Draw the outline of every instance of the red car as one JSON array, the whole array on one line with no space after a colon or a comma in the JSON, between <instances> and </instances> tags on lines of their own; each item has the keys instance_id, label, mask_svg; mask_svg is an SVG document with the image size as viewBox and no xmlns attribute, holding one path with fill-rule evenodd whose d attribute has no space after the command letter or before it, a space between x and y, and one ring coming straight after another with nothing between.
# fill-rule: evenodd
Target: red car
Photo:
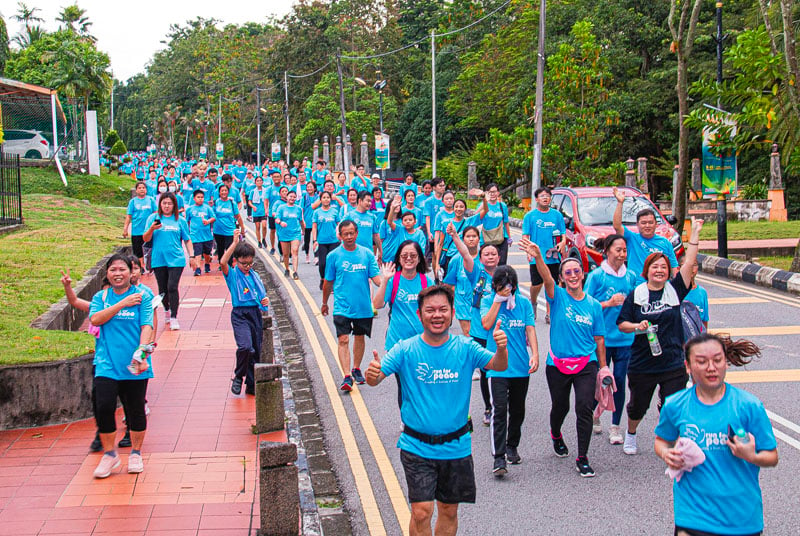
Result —
<instances>
[{"instance_id":1,"label":"red car","mask_svg":"<svg viewBox=\"0 0 800 536\"><path fill-rule=\"evenodd\" d=\"M612 187L583 187L573 188L559 187L552 190L551 207L560 211L564 217L566 227L567 249L567 256L581 259L584 269L587 273L603 262L602 252L594 248L597 240L613 233L612 217L617 205ZM618 190L625 192L626 198L623 207L623 223L627 228L636 231L636 214L647 207L655 212L657 224L656 233L668 239L674 248L676 257L680 259L684 252L683 244L680 236L672 226L674 220L670 215L670 220L663 216L655 205L638 189L620 186Z\"/></svg>"}]
</instances>

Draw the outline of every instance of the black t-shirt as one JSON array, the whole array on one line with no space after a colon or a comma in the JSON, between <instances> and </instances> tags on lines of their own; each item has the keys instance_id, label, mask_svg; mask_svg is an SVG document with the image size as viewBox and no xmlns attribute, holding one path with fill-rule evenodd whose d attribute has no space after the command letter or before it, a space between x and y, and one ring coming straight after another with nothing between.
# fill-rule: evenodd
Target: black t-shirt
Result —
<instances>
[{"instance_id":1,"label":"black t-shirt","mask_svg":"<svg viewBox=\"0 0 800 536\"><path fill-rule=\"evenodd\" d=\"M646 334L636 334L632 347L632 356L628 369L629 373L659 373L684 368L683 338L683 327L679 304L671 307L661 302L664 290L657 291L649 290L648 305L634 305L634 298L635 291L628 294L621 308L617 323L628 321L637 324L644 320L648 320L652 324L658 326L657 334L662 350L662 354L654 357L650 351L650 347ZM682 276L678 274L670 282L677 294L679 300L683 301L689 291L684 283Z\"/></svg>"}]
</instances>

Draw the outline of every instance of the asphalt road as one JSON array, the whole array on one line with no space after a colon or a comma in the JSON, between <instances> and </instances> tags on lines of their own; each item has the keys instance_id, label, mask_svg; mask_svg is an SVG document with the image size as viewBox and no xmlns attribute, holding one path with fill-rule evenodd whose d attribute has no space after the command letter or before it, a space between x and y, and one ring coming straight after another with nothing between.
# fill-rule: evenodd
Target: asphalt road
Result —
<instances>
[{"instance_id":1,"label":"asphalt road","mask_svg":"<svg viewBox=\"0 0 800 536\"><path fill-rule=\"evenodd\" d=\"M460 535L510 534L606 535L611 534L673 534L671 483L664 473L665 465L652 451L657 412L653 405L639 430L639 455L625 456L620 446L609 445L606 432L593 436L589 458L598 476L582 480L575 469L574 456L558 459L552 452L548 429L549 397L542 368L531 377L520 453L524 463L509 467L509 474L501 480L492 477L489 429L479 425L483 405L477 381L473 382L472 413L478 424L472 438L478 495L476 504L460 506ZM399 493L405 494L405 482L396 442L402 425L396 403L396 384L391 378L374 389L365 385L352 395L342 395L336 389L342 377L332 350L332 318L319 315L321 296L317 267L306 263L303 255L299 282L287 278L280 292L294 301L289 309L297 326L306 331L306 359L325 432L325 445L335 467L356 534L407 534L408 509ZM795 476L800 466L800 298L742 283L701 275L699 279L710 295L711 330L734 330L734 336L748 337L762 347L763 357L729 379L759 397L771 414L778 437L779 467L761 471L761 482L765 506L766 535L795 535L800 529L800 487ZM385 308L376 318L363 367L368 364L373 347L382 352L387 321ZM542 357L549 347L549 326L543 323L544 305L540 298L537 333ZM513 245L508 263L517 267L522 289L529 279L524 256ZM570 413L563 428L565 440L573 453L576 446L574 415ZM274 255L266 265L282 274ZM603 415L604 428L610 424L610 414ZM735 515L736 503L731 503L731 515Z\"/></svg>"}]
</instances>

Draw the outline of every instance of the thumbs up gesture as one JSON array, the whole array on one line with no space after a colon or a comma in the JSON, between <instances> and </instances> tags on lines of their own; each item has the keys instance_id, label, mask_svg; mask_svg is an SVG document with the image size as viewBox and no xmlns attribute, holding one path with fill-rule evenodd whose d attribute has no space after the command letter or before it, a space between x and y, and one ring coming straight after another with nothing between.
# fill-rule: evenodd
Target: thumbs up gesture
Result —
<instances>
[{"instance_id":1,"label":"thumbs up gesture","mask_svg":"<svg viewBox=\"0 0 800 536\"><path fill-rule=\"evenodd\" d=\"M506 349L507 345L507 336L505 332L501 329L501 325L502 321L498 319L493 332L493 337L496 344L498 350Z\"/></svg>"},{"instance_id":2,"label":"thumbs up gesture","mask_svg":"<svg viewBox=\"0 0 800 536\"><path fill-rule=\"evenodd\" d=\"M380 357L377 350L373 350L373 359L370 363L367 369L366 374L366 380L368 385L372 386L376 386L385 377L381 371L381 362Z\"/></svg>"}]
</instances>

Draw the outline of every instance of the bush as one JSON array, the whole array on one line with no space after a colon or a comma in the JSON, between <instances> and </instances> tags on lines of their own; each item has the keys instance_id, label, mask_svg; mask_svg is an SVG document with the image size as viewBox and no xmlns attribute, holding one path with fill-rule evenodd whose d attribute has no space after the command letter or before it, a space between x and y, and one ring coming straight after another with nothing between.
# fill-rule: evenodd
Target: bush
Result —
<instances>
[{"instance_id":1,"label":"bush","mask_svg":"<svg viewBox=\"0 0 800 536\"><path fill-rule=\"evenodd\" d=\"M741 199L750 200L759 200L768 198L768 189L766 179L762 179L743 186L739 189L739 193L738 197Z\"/></svg>"},{"instance_id":2,"label":"bush","mask_svg":"<svg viewBox=\"0 0 800 536\"><path fill-rule=\"evenodd\" d=\"M107 148L113 148L117 142L121 139L116 130L112 129L108 131L104 144Z\"/></svg>"},{"instance_id":3,"label":"bush","mask_svg":"<svg viewBox=\"0 0 800 536\"><path fill-rule=\"evenodd\" d=\"M124 142L120 139L117 139L113 146L109 149L109 154L113 156L120 156L125 154L128 152Z\"/></svg>"}]
</instances>

